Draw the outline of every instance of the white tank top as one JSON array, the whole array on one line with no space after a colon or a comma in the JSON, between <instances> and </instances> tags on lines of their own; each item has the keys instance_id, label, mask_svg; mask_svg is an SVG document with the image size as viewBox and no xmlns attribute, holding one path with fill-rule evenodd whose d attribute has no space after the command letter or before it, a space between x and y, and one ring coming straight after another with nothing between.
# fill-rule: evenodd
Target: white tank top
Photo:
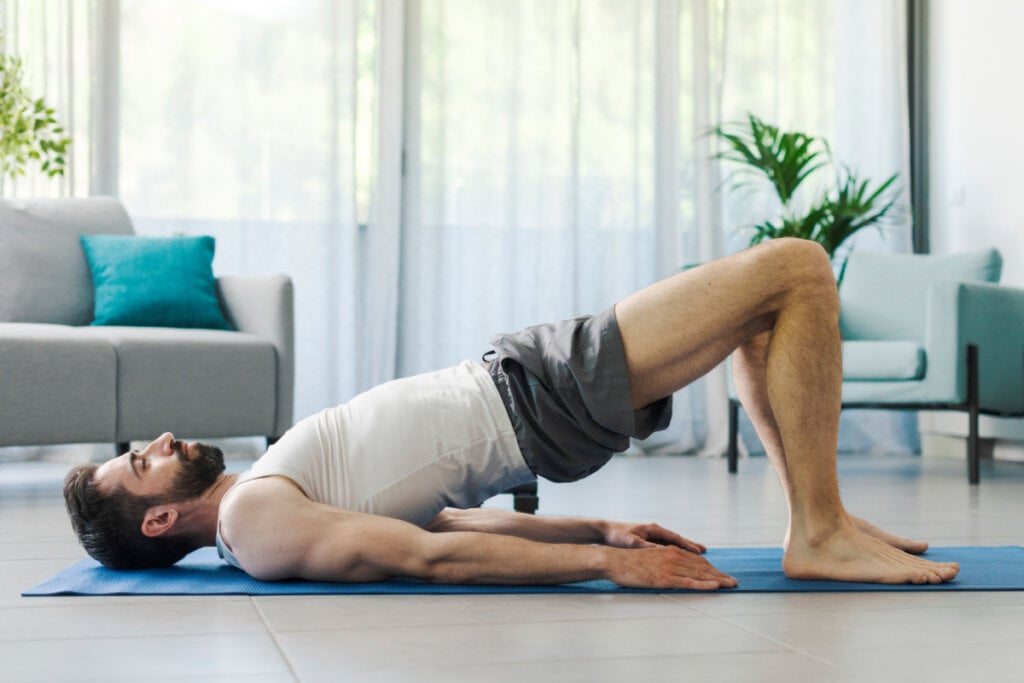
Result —
<instances>
[{"instance_id":1,"label":"white tank top","mask_svg":"<svg viewBox=\"0 0 1024 683\"><path fill-rule=\"evenodd\" d=\"M237 481L236 487L252 479L276 475L292 479L311 500L345 509L392 517L422 526L428 523L445 507L469 508L509 488L534 479L521 454L505 407L489 373L477 363L466 361L455 367L385 383L355 397L349 403L325 410L298 422Z\"/></svg>"}]
</instances>

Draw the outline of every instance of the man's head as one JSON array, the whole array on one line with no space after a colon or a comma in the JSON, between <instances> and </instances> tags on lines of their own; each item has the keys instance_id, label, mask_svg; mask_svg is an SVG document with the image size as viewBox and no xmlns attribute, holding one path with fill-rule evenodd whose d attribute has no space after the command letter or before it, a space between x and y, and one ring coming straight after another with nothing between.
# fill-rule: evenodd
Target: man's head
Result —
<instances>
[{"instance_id":1,"label":"man's head","mask_svg":"<svg viewBox=\"0 0 1024 683\"><path fill-rule=\"evenodd\" d=\"M64 493L73 528L89 555L106 566L117 569L133 569L170 566L196 547L197 543L174 528L183 512L214 485L224 470L223 453L215 447L197 443L185 444L166 432L141 451L131 451L100 465L88 464L74 468L65 478Z\"/></svg>"}]
</instances>

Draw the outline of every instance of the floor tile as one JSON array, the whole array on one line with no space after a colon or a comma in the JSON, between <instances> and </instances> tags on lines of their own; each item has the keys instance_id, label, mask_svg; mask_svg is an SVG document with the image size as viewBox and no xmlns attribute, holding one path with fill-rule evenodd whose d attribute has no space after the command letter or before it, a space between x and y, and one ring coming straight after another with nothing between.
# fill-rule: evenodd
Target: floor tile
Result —
<instances>
[{"instance_id":1,"label":"floor tile","mask_svg":"<svg viewBox=\"0 0 1024 683\"><path fill-rule=\"evenodd\" d=\"M231 681L257 683L298 680L435 681L609 680L796 681L1017 681L1024 670L1024 592L730 594L557 596L388 596L172 597L146 596L22 598L19 594L85 555L71 531L59 492L65 464L0 464L0 681L89 680ZM595 476L573 485L540 484L541 512L659 522L695 540L718 546L779 545L786 526L786 510L778 483L764 458L742 460L739 475L729 476L722 460L683 457L617 458ZM909 457L842 456L840 462L843 495L851 509L889 529L941 545L1021 545L1024 541L1024 463L988 463L980 487L966 485L962 463ZM487 505L509 509L511 496L499 496Z\"/></svg>"},{"instance_id":2,"label":"floor tile","mask_svg":"<svg viewBox=\"0 0 1024 683\"><path fill-rule=\"evenodd\" d=\"M906 592L808 593L741 593L726 595L666 595L666 599L674 600L703 613L715 616L772 614L798 614L808 612L839 612L893 610L923 610L962 607L1006 606L1011 605L1024 606L1024 591L996 592L956 591L939 593L910 591Z\"/></svg>"},{"instance_id":3,"label":"floor tile","mask_svg":"<svg viewBox=\"0 0 1024 683\"><path fill-rule=\"evenodd\" d=\"M279 645L302 681L325 680L324 672L349 671L354 680L376 680L377 674L435 666L498 665L512 663L621 658L683 657L696 654L780 651L784 649L770 640L710 617L693 616L681 618L637 619L492 624L375 629L277 633Z\"/></svg>"},{"instance_id":4,"label":"floor tile","mask_svg":"<svg viewBox=\"0 0 1024 683\"><path fill-rule=\"evenodd\" d=\"M1006 642L1024 643L1024 605L1001 606L988 604L977 606L949 606L915 609L850 610L823 612L791 612L755 615L737 615L721 617L730 623L774 640L783 645L840 666L859 666L865 654L892 647L913 648L939 646L968 648L976 644Z\"/></svg>"},{"instance_id":5,"label":"floor tile","mask_svg":"<svg viewBox=\"0 0 1024 683\"><path fill-rule=\"evenodd\" d=\"M677 683L681 681L699 681L703 683L736 683L740 681L756 681L760 683L791 683L798 681L868 683L872 679L847 672L793 652L710 654L683 657L627 657L615 659L603 658L576 660L445 667L417 671L399 672L390 680L447 683L454 681L478 681L518 683L529 680L589 683L635 681L647 683Z\"/></svg>"},{"instance_id":6,"label":"floor tile","mask_svg":"<svg viewBox=\"0 0 1024 683\"><path fill-rule=\"evenodd\" d=\"M256 602L270 629L275 632L302 631L353 628L359 629L384 628L395 625L432 627L442 625L522 623L561 621L655 618L694 616L699 614L686 605L670 601L659 595L437 595L260 597Z\"/></svg>"},{"instance_id":7,"label":"floor tile","mask_svg":"<svg viewBox=\"0 0 1024 683\"><path fill-rule=\"evenodd\" d=\"M846 669L856 668L857 672L867 676L874 681L891 681L895 683L959 683L967 681L983 681L987 683L1020 683L1024 675L1024 641L1012 642L978 642L960 645L922 645L910 647L903 646L879 648L843 662Z\"/></svg>"},{"instance_id":8,"label":"floor tile","mask_svg":"<svg viewBox=\"0 0 1024 683\"><path fill-rule=\"evenodd\" d=\"M70 640L26 640L14 642L0 642L0 680L16 682L45 681L123 680L128 681L157 680L162 677L223 676L269 674L276 676L287 675L291 672L269 635L260 633L129 638L74 639Z\"/></svg>"},{"instance_id":9,"label":"floor tile","mask_svg":"<svg viewBox=\"0 0 1024 683\"><path fill-rule=\"evenodd\" d=\"M196 597L164 597L160 602L108 603L101 598L74 604L41 606L27 605L0 609L0 641L88 638L122 638L146 636L264 632L266 628L261 617L250 599L246 597L221 596L213 600Z\"/></svg>"}]
</instances>

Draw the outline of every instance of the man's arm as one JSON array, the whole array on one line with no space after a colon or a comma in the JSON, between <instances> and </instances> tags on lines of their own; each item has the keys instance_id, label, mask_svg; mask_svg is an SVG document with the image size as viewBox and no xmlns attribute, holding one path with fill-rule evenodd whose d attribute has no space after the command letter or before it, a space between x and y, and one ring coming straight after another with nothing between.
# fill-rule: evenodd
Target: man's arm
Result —
<instances>
[{"instance_id":1,"label":"man's arm","mask_svg":"<svg viewBox=\"0 0 1024 683\"><path fill-rule=\"evenodd\" d=\"M734 580L713 568L702 556L671 546L629 550L593 545L542 543L506 535L475 532L432 533L400 520L345 511L309 501L294 485L279 477L250 482L234 494L227 508L223 509L222 532L244 569L257 578L272 580L287 578L348 582L384 580L393 576L410 576L434 582L520 584L553 584L603 578L631 587L712 589L736 585Z\"/></svg>"},{"instance_id":2,"label":"man's arm","mask_svg":"<svg viewBox=\"0 0 1024 683\"><path fill-rule=\"evenodd\" d=\"M655 524L640 524L616 522L607 520L569 517L546 517L492 509L476 508L463 510L447 508L426 526L426 530L436 532L469 531L508 535L548 543L595 543L624 548L642 548L663 545L674 545L690 552L702 553L706 551L706 547Z\"/></svg>"}]
</instances>

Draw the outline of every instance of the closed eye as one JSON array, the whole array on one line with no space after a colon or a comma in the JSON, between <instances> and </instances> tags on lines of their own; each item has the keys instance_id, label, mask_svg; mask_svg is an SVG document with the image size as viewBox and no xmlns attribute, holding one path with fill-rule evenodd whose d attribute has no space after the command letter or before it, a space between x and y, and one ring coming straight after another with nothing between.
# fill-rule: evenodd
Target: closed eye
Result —
<instances>
[{"instance_id":1,"label":"closed eye","mask_svg":"<svg viewBox=\"0 0 1024 683\"><path fill-rule=\"evenodd\" d=\"M138 451L131 451L129 455L129 463L133 473L137 478L141 478L139 471L139 469L144 469L146 460L140 458ZM141 460L142 464L141 466L137 466L136 463L137 460Z\"/></svg>"}]
</instances>

